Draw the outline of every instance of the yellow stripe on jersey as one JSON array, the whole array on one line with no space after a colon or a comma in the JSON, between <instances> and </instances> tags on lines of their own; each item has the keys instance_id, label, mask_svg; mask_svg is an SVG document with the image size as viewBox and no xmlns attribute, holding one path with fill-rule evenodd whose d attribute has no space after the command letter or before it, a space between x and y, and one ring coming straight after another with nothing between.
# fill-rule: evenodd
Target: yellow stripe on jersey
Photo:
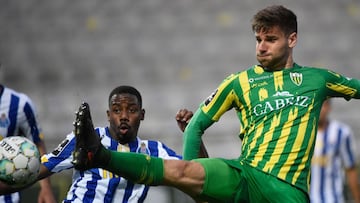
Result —
<instances>
[{"instance_id":1,"label":"yellow stripe on jersey","mask_svg":"<svg viewBox=\"0 0 360 203\"><path fill-rule=\"evenodd\" d=\"M219 97L223 91L233 80L230 78L228 79L223 81L223 82L218 88L217 92L212 100L208 105L204 105L202 108L203 112L206 113L217 103L212 101L217 101ZM225 112L227 111L229 106L231 106L231 104L233 100L234 99L230 97L232 97L235 95L233 91L232 89L232 91L227 94L229 95L226 95L226 99L222 100L224 101L221 105L219 109L216 113L212 118L214 120L219 120L220 116Z\"/></svg>"},{"instance_id":2,"label":"yellow stripe on jersey","mask_svg":"<svg viewBox=\"0 0 360 203\"><path fill-rule=\"evenodd\" d=\"M227 111L228 111L229 107L230 105L231 107L232 101L234 101L235 94L233 90L232 89L230 93L229 91L229 93L226 97L224 101L225 101L227 102L223 102L216 114L215 114L213 118L216 120L219 120L220 119L221 115Z\"/></svg>"},{"instance_id":3,"label":"yellow stripe on jersey","mask_svg":"<svg viewBox=\"0 0 360 203\"><path fill-rule=\"evenodd\" d=\"M305 164L310 157L309 156L311 150L312 142L313 144L316 136L316 131L315 131L317 123L317 122L318 121L314 120L312 126L311 138L310 136L308 147L307 147L305 155L302 160L301 165L299 165L298 171L303 171L306 165L307 164ZM300 174L301 173L297 172L294 177L292 181L293 185L294 184L296 183L296 181L300 175ZM307 181L308 183L309 186L309 176ZM303 132L302 137L304 137L305 132L304 134ZM300 127L302 127L301 125ZM303 127L305 127L304 125Z\"/></svg>"},{"instance_id":4,"label":"yellow stripe on jersey","mask_svg":"<svg viewBox=\"0 0 360 203\"><path fill-rule=\"evenodd\" d=\"M264 122L261 122L259 126L257 126L256 131L254 136L254 140L253 138L252 141L249 146L249 149L255 149L257 144L256 143L257 138L259 138L263 133L264 126ZM259 160L254 160L253 159L252 164L257 165ZM251 152L251 150L247 150L246 158ZM244 140L244 143L246 143L248 139L248 136L246 136Z\"/></svg>"},{"instance_id":5,"label":"yellow stripe on jersey","mask_svg":"<svg viewBox=\"0 0 360 203\"><path fill-rule=\"evenodd\" d=\"M298 114L298 108L294 108L293 110L290 110L288 117L288 121L283 125L280 137L275 148L275 150L273 153L273 154L267 164L265 165L264 170L267 171L268 171L272 170L276 162L277 164L279 160L285 147L290 134L291 128L293 124L293 122L297 116ZM282 168L280 171L280 175L281 173L281 172Z\"/></svg>"},{"instance_id":6,"label":"yellow stripe on jersey","mask_svg":"<svg viewBox=\"0 0 360 203\"><path fill-rule=\"evenodd\" d=\"M354 97L357 91L356 89L348 87L349 86L342 85L340 84L326 83L327 88L331 89L332 90L349 96Z\"/></svg>"},{"instance_id":7,"label":"yellow stripe on jersey","mask_svg":"<svg viewBox=\"0 0 360 203\"><path fill-rule=\"evenodd\" d=\"M100 171L98 172L103 174L102 177L104 179L110 178L108 179L114 178L118 178L119 176L120 175L115 175L117 174L111 172L104 169L99 169L101 168L97 169Z\"/></svg>"},{"instance_id":8,"label":"yellow stripe on jersey","mask_svg":"<svg viewBox=\"0 0 360 203\"><path fill-rule=\"evenodd\" d=\"M251 100L250 102L250 97L249 92L250 94L250 88L249 79L246 71L239 73L239 80L240 86L242 90L244 102L246 103L242 106L247 106L248 108L248 109L252 109ZM242 124L244 125L240 133L244 133L243 130L245 130L245 127L248 126L248 120L245 118L247 117L246 113L247 109L245 109L242 107L241 108L241 119L244 123Z\"/></svg>"},{"instance_id":9,"label":"yellow stripe on jersey","mask_svg":"<svg viewBox=\"0 0 360 203\"><path fill-rule=\"evenodd\" d=\"M274 75L274 81L275 91L279 91L283 90L284 83L283 80L283 71L275 71L273 75Z\"/></svg>"},{"instance_id":10,"label":"yellow stripe on jersey","mask_svg":"<svg viewBox=\"0 0 360 203\"><path fill-rule=\"evenodd\" d=\"M277 126L279 126L281 118L281 113L280 111L279 115L274 115L268 132L267 132L263 135L264 137L263 143L267 143L266 145L262 144L259 146L257 155L256 156L262 158L266 152L267 149L269 144L273 137L274 131ZM257 165L260 160L261 159L255 159L257 160L253 160L252 164L255 166L257 166ZM268 171L269 170L263 169L264 171ZM270 168L269 166L266 167Z\"/></svg>"},{"instance_id":11,"label":"yellow stripe on jersey","mask_svg":"<svg viewBox=\"0 0 360 203\"><path fill-rule=\"evenodd\" d=\"M313 107L313 102L309 107L309 109L306 114L302 117L298 131L293 147L291 151L294 152L299 152L300 150L299 146L301 146L304 141L307 126L311 110ZM298 153L291 153L288 158L286 162L288 164L284 165L281 169L278 177L284 179L290 169L290 166L293 165L298 155ZM294 185L300 175L301 175L299 171L302 171L305 167L306 159L309 159L309 155L312 144L308 144L305 155L302 160L297 171L294 175L292 181ZM311 133L311 139L310 137L309 143L313 142L315 136L314 132ZM313 132L315 128L314 125L312 126Z\"/></svg>"}]
</instances>

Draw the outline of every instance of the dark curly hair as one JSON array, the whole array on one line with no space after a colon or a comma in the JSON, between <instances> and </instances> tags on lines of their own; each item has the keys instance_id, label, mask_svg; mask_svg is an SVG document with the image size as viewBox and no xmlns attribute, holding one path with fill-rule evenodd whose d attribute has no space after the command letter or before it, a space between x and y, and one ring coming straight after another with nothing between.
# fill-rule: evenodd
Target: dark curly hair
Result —
<instances>
[{"instance_id":1,"label":"dark curly hair","mask_svg":"<svg viewBox=\"0 0 360 203\"><path fill-rule=\"evenodd\" d=\"M271 28L275 26L279 26L279 27L288 37L291 33L296 32L297 34L297 18L295 14L290 10L281 5L274 5L265 8L257 12L254 16L252 20L252 29L254 32L267 31Z\"/></svg>"},{"instance_id":2,"label":"dark curly hair","mask_svg":"<svg viewBox=\"0 0 360 203\"><path fill-rule=\"evenodd\" d=\"M142 107L142 98L140 92L135 88L131 86L127 86L126 85L122 86L119 86L113 89L110 94L108 99L109 105L110 107L110 101L113 95L118 94L126 94L124 93L130 94L136 96L140 106L141 109Z\"/></svg>"}]
</instances>

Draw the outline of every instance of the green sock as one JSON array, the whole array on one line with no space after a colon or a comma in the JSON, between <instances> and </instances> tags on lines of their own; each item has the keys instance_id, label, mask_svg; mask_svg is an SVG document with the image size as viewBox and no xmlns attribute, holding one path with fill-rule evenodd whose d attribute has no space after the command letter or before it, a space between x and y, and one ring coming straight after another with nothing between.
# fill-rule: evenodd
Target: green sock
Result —
<instances>
[{"instance_id":1,"label":"green sock","mask_svg":"<svg viewBox=\"0 0 360 203\"><path fill-rule=\"evenodd\" d=\"M102 150L103 158L110 158L107 164L104 168L127 179L132 181L138 183L149 185L158 185L162 183L164 170L163 164L163 160L159 158L143 154L128 152L119 152L108 150Z\"/></svg>"}]
</instances>

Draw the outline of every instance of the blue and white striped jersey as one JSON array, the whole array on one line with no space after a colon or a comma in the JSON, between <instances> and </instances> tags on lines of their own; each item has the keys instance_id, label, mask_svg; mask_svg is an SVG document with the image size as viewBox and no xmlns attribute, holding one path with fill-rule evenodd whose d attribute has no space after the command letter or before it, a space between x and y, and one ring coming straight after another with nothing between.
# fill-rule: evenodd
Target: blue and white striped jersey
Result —
<instances>
[{"instance_id":1,"label":"blue and white striped jersey","mask_svg":"<svg viewBox=\"0 0 360 203\"><path fill-rule=\"evenodd\" d=\"M345 176L344 173L344 168L354 167L356 163L353 133L351 129L348 125L335 121L330 121L328 126L324 132L318 131L312 162L311 171L310 193L311 203L341 203L345 202L343 192Z\"/></svg>"},{"instance_id":2,"label":"blue and white striped jersey","mask_svg":"<svg viewBox=\"0 0 360 203\"><path fill-rule=\"evenodd\" d=\"M72 184L64 201L65 203L72 202L76 203L91 202L97 202L108 203L113 202L132 203L143 202L149 189L149 186L139 184L135 184L104 169L92 169L81 172L74 169ZM115 140L111 138L108 127L103 127L95 129L100 136L102 144L109 149L116 151L129 152L144 153L149 155L166 159L181 159L182 157L178 155L172 150L162 143L158 141L142 140L140 138L126 145L122 145ZM42 159L42 163L52 172L56 173L66 169L74 168L71 162L72 160L72 154L71 154L75 147L75 141L74 134L70 133L66 138L53 152L43 156Z\"/></svg>"},{"instance_id":3,"label":"blue and white striped jersey","mask_svg":"<svg viewBox=\"0 0 360 203\"><path fill-rule=\"evenodd\" d=\"M4 86L0 85L0 140L5 137L21 135L27 137L35 143L40 142L43 137L40 130L39 124L37 120L37 116L35 107L32 102L30 98L26 95ZM8 203L19 202L19 193L12 193L14 194L0 196L0 203L3 202Z\"/></svg>"}]
</instances>

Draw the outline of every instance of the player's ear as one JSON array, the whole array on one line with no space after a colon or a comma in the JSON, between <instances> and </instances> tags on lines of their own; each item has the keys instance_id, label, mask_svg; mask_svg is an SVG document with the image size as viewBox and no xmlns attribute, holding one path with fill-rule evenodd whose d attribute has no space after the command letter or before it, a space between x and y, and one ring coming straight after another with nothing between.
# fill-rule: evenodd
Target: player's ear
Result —
<instances>
[{"instance_id":1,"label":"player's ear","mask_svg":"<svg viewBox=\"0 0 360 203\"><path fill-rule=\"evenodd\" d=\"M140 120L144 120L145 116L145 109L141 109L140 115L141 113L140 117Z\"/></svg>"},{"instance_id":2,"label":"player's ear","mask_svg":"<svg viewBox=\"0 0 360 203\"><path fill-rule=\"evenodd\" d=\"M290 34L288 38L288 44L290 48L292 48L296 46L297 40L297 34L298 33L294 32Z\"/></svg>"},{"instance_id":3,"label":"player's ear","mask_svg":"<svg viewBox=\"0 0 360 203\"><path fill-rule=\"evenodd\" d=\"M110 120L110 111L108 110L106 112L107 114L107 118L109 122Z\"/></svg>"}]
</instances>

